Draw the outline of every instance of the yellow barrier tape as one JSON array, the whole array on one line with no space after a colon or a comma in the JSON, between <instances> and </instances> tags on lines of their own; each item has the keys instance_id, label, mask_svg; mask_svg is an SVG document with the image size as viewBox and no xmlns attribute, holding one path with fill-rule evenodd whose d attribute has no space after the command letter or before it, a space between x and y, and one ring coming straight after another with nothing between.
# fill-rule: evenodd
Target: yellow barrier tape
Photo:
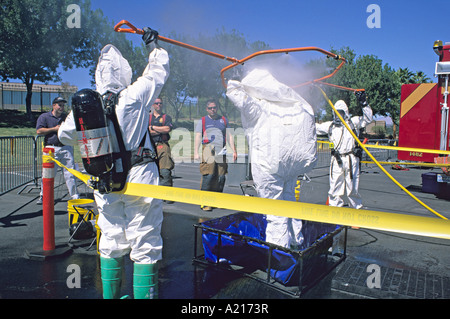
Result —
<instances>
[{"instance_id":1,"label":"yellow barrier tape","mask_svg":"<svg viewBox=\"0 0 450 319\"><path fill-rule=\"evenodd\" d=\"M428 153L439 154L443 154L450 155L450 151L431 149L413 148L407 147L403 147L391 146L383 145L367 144L363 144L368 148L386 149L389 150L406 151L415 152ZM319 140L316 142L327 144L327 143L331 145L332 143L328 141Z\"/></svg>"},{"instance_id":2,"label":"yellow barrier tape","mask_svg":"<svg viewBox=\"0 0 450 319\"><path fill-rule=\"evenodd\" d=\"M450 153L450 151L445 151L430 149L421 149L401 147L387 146L368 144L364 144L368 148L388 149L395 150L411 151L418 152L426 153L445 154ZM412 165L428 167L446 167L450 166L450 164L438 163L413 162L379 162L380 164L385 165L396 165L394 164L403 165ZM320 140L316 141L321 144L329 144L329 147L332 148L334 147L333 143L329 141ZM377 164L372 161L361 161L361 163L370 164Z\"/></svg>"},{"instance_id":3,"label":"yellow barrier tape","mask_svg":"<svg viewBox=\"0 0 450 319\"><path fill-rule=\"evenodd\" d=\"M202 205L252 213L267 214L285 217L301 219L319 222L374 229L424 236L450 239L450 221L428 217L424 217L366 210L359 210L355 209L322 205L254 197L172 187L141 184L128 183L124 192L127 195L138 196L149 195L154 198L176 201L197 205Z\"/></svg>"},{"instance_id":4,"label":"yellow barrier tape","mask_svg":"<svg viewBox=\"0 0 450 319\"><path fill-rule=\"evenodd\" d=\"M329 104L335 113L355 140L361 147L377 165L390 179L406 193L414 199L420 204L428 210L437 216L443 219L447 220L447 218L443 216L431 208L419 199L404 187L391 175L386 171L384 167L380 165L373 155L368 151L365 144L363 144L344 120L337 110L333 104L329 99L324 91L318 86L317 87L321 92L326 100Z\"/></svg>"},{"instance_id":5,"label":"yellow barrier tape","mask_svg":"<svg viewBox=\"0 0 450 319\"><path fill-rule=\"evenodd\" d=\"M56 164L70 172L72 174L79 179L83 181L86 185L90 186L88 182L91 177L90 175L87 175L80 172L74 169L67 168L67 167L55 159L52 155L52 153L49 154L51 155L44 155L43 158L43 162L54 161Z\"/></svg>"},{"instance_id":6,"label":"yellow barrier tape","mask_svg":"<svg viewBox=\"0 0 450 319\"><path fill-rule=\"evenodd\" d=\"M334 144L333 143L329 141L317 140L317 143L325 144L329 144L329 148L334 148Z\"/></svg>"},{"instance_id":7,"label":"yellow barrier tape","mask_svg":"<svg viewBox=\"0 0 450 319\"><path fill-rule=\"evenodd\" d=\"M57 162L54 159L54 155L53 155L54 153L51 148L48 153L50 155L43 155L42 162L45 163L51 163L49 162L54 161Z\"/></svg>"},{"instance_id":8,"label":"yellow barrier tape","mask_svg":"<svg viewBox=\"0 0 450 319\"><path fill-rule=\"evenodd\" d=\"M379 161L377 162L383 165L410 165L428 167L446 167L450 166L450 164L440 164L434 163L414 162L387 162ZM370 164L376 164L375 162L371 161L361 161L361 163Z\"/></svg>"},{"instance_id":9,"label":"yellow barrier tape","mask_svg":"<svg viewBox=\"0 0 450 319\"><path fill-rule=\"evenodd\" d=\"M230 194L173 187L132 183L128 183L121 193L132 196L145 196L165 200L181 202L189 204L209 206L238 211L243 211L253 213L274 215L283 217L294 218L319 222L387 231L438 238L450 239L450 221L434 218L375 211L369 210L360 210L349 208L280 200L262 198ZM58 165L66 169L86 183L91 177L75 170L69 169L60 163L56 159L52 158Z\"/></svg>"},{"instance_id":10,"label":"yellow barrier tape","mask_svg":"<svg viewBox=\"0 0 450 319\"><path fill-rule=\"evenodd\" d=\"M373 148L384 149L402 151L411 151L425 153L441 154L450 155L450 151L439 150L431 149L414 148L404 147L391 146L381 145L367 144L363 144L368 148Z\"/></svg>"}]
</instances>

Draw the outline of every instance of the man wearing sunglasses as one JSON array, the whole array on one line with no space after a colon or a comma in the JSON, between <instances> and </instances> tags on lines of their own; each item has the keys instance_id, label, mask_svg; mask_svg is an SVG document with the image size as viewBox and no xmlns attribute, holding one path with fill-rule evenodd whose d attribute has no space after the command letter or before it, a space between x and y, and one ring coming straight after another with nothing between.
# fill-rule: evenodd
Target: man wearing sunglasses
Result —
<instances>
[{"instance_id":1,"label":"man wearing sunglasses","mask_svg":"<svg viewBox=\"0 0 450 319\"><path fill-rule=\"evenodd\" d=\"M169 132L173 129L172 118L167 114L163 112L163 102L161 98L157 98L153 105L153 111L150 115L149 128L153 139L155 143L158 157L158 161L160 172L160 185L165 186L173 186L171 170L172 171L174 167L174 162L171 155L171 150L168 142L170 138ZM166 203L174 203L171 201L166 201Z\"/></svg>"},{"instance_id":2,"label":"man wearing sunglasses","mask_svg":"<svg viewBox=\"0 0 450 319\"><path fill-rule=\"evenodd\" d=\"M213 100L207 100L206 107L207 116L202 117L200 121L196 121L195 132L194 159L200 161L200 172L202 176L201 183L201 190L209 191L222 192L225 184L227 171L226 152L226 147L227 141L233 153L233 161L236 161L237 155L233 137L227 129L229 125L228 119L224 116L218 115L217 103ZM212 207L202 205L201 209L207 211L211 211ZM202 157L200 158L199 152L200 144L202 145Z\"/></svg>"}]
</instances>

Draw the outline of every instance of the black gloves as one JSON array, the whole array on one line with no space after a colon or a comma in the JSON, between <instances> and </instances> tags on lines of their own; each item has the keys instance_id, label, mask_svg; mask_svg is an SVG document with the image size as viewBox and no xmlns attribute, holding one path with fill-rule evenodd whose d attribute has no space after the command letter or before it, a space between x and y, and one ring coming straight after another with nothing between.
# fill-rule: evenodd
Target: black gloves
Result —
<instances>
[{"instance_id":1,"label":"black gloves","mask_svg":"<svg viewBox=\"0 0 450 319\"><path fill-rule=\"evenodd\" d=\"M364 91L356 91L355 94L356 97L359 105L362 107L365 107L368 103L367 104L366 92Z\"/></svg>"},{"instance_id":2,"label":"black gloves","mask_svg":"<svg viewBox=\"0 0 450 319\"><path fill-rule=\"evenodd\" d=\"M142 37L143 40L146 45L147 45L153 42L157 43L158 33L157 31L152 29L148 27L144 27L143 29L144 33Z\"/></svg>"}]
</instances>

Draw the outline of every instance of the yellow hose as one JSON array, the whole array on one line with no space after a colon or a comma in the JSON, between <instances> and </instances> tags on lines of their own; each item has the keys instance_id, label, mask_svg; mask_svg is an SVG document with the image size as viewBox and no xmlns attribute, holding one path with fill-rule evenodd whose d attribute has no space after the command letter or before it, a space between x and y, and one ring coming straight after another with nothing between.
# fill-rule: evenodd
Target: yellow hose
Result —
<instances>
[{"instance_id":1,"label":"yellow hose","mask_svg":"<svg viewBox=\"0 0 450 319\"><path fill-rule=\"evenodd\" d=\"M346 128L357 142L362 148L382 171L398 186L405 192L419 203L429 211L443 219L447 220L448 219L435 211L424 203L414 195L410 192L391 176L384 168L367 149L363 143L357 137L339 113L335 108L333 104L329 99L326 94L321 88L317 86L317 87L322 93L327 102L329 103L335 113L339 118Z\"/></svg>"}]
</instances>

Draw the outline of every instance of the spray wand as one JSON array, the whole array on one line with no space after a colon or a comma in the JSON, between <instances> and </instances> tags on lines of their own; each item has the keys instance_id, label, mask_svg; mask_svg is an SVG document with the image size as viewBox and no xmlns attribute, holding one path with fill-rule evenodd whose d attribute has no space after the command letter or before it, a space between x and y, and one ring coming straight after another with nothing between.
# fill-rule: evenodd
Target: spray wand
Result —
<instances>
[{"instance_id":1,"label":"spray wand","mask_svg":"<svg viewBox=\"0 0 450 319\"><path fill-rule=\"evenodd\" d=\"M326 55L337 60L340 60L341 62L332 73L329 74L318 79L301 84L302 85L310 84L314 82L322 81L335 75L336 73L346 62L345 58L317 47L304 47L284 49L266 50L256 52L240 60L235 58L226 56L212 51L207 50L188 44L162 36L156 34L156 39L162 41L179 46L205 54L224 60L231 62L232 64L222 69L220 73L223 86L227 87L224 75L224 72L238 65L242 65L247 61L253 58L261 55L283 53L287 54L291 52L310 51L316 51ZM145 33L143 29L139 29L126 20L121 20L113 29L117 32L133 33L142 35ZM124 24L129 28L123 28Z\"/></svg>"}]
</instances>

